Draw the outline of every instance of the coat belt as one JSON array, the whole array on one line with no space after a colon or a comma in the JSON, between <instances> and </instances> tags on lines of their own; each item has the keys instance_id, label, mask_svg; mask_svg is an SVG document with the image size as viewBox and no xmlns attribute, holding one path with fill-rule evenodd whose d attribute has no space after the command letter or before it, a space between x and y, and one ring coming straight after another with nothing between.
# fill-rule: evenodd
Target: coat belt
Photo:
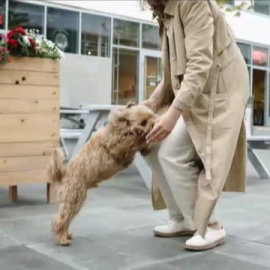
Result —
<instances>
[{"instance_id":1,"label":"coat belt","mask_svg":"<svg viewBox=\"0 0 270 270\"><path fill-rule=\"evenodd\" d=\"M206 161L205 168L206 176L206 180L211 181L212 177L211 173L212 157L212 148L213 128L213 122L214 114L215 100L217 88L218 79L220 70L220 65L218 65L217 73L216 71L214 74L213 83L212 85L210 97L209 108L207 124L207 128L206 147Z\"/></svg>"}]
</instances>

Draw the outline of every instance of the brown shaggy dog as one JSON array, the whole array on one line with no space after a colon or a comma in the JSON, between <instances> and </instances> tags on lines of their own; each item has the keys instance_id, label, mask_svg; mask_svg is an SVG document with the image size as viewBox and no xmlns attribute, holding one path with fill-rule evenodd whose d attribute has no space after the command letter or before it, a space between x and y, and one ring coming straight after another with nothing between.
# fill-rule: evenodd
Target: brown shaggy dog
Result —
<instances>
[{"instance_id":1,"label":"brown shaggy dog","mask_svg":"<svg viewBox=\"0 0 270 270\"><path fill-rule=\"evenodd\" d=\"M71 236L69 232L69 227L72 220L78 213L83 205L87 196L87 190L97 186L100 182L110 178L122 169L126 168L133 162L136 152L140 150L142 154L147 154L149 147L146 143L145 139L145 135L150 132L153 127L156 118L153 112L144 105L138 105L128 104L125 108L116 110L110 114L108 124L104 127L100 128L89 140L74 160L69 163L66 167L63 164L63 155L61 150L55 150L48 169L48 175L50 183L59 183L58 193L58 197L60 204L59 212L52 222L52 231L57 242L61 245L66 246L70 244Z\"/></svg>"}]
</instances>

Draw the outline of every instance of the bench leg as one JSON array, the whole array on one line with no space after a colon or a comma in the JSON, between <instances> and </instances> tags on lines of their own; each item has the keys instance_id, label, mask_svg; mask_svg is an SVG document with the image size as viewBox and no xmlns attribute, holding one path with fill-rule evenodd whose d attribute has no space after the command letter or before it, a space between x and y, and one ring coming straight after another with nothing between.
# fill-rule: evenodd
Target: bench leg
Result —
<instances>
[{"instance_id":1,"label":"bench leg","mask_svg":"<svg viewBox=\"0 0 270 270\"><path fill-rule=\"evenodd\" d=\"M147 162L146 160L141 154L137 153L135 157L134 163L142 178L146 186L149 190L151 189L152 177L152 173L150 167Z\"/></svg>"},{"instance_id":2,"label":"bench leg","mask_svg":"<svg viewBox=\"0 0 270 270\"><path fill-rule=\"evenodd\" d=\"M9 186L9 200L10 202L14 202L17 201L18 197L18 191L17 186Z\"/></svg>"},{"instance_id":3,"label":"bench leg","mask_svg":"<svg viewBox=\"0 0 270 270\"><path fill-rule=\"evenodd\" d=\"M102 113L97 111L93 111L95 112L92 112L88 115L86 120L86 124L81 136L78 141L73 151L71 158L72 159L77 155L83 146L87 141L91 135L95 128L97 123L101 117L102 115Z\"/></svg>"},{"instance_id":4,"label":"bench leg","mask_svg":"<svg viewBox=\"0 0 270 270\"><path fill-rule=\"evenodd\" d=\"M268 179L270 178L270 174L266 167L263 164L260 160L258 156L251 147L248 147L248 157L250 161L259 175L261 179Z\"/></svg>"},{"instance_id":5,"label":"bench leg","mask_svg":"<svg viewBox=\"0 0 270 270\"><path fill-rule=\"evenodd\" d=\"M50 204L54 204L56 201L56 188L54 184L48 183L47 184L47 203Z\"/></svg>"}]
</instances>

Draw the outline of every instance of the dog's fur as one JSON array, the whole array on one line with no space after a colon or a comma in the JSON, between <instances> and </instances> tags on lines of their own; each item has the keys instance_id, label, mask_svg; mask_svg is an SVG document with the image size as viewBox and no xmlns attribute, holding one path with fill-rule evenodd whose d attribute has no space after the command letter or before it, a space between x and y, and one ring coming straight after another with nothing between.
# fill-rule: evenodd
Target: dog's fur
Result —
<instances>
[{"instance_id":1,"label":"dog's fur","mask_svg":"<svg viewBox=\"0 0 270 270\"><path fill-rule=\"evenodd\" d=\"M122 169L126 168L133 162L136 152L140 150L142 154L147 154L151 146L146 144L145 135L151 131L155 121L155 115L151 110L142 105L137 105L129 104L124 108L115 110L110 114L108 124L97 131L86 144L74 160L70 162L67 166L63 166L63 153L60 149L55 150L51 161L48 168L48 172L49 182L59 184L58 191L58 199L60 203L60 207L59 212L52 222L52 231L57 242L61 245L66 246L70 244L71 236L69 232L69 227L72 220L78 213L83 205L87 196L87 190L97 186L100 182L110 178Z\"/></svg>"}]
</instances>

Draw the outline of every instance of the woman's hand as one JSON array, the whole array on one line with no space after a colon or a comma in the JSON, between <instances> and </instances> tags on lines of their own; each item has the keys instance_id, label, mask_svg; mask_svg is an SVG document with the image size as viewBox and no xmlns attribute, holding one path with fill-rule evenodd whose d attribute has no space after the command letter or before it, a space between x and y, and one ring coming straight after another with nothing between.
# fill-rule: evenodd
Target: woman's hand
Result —
<instances>
[{"instance_id":1,"label":"woman's hand","mask_svg":"<svg viewBox=\"0 0 270 270\"><path fill-rule=\"evenodd\" d=\"M160 142L166 138L171 132L176 124L182 112L174 107L170 107L165 114L160 117L157 121L153 129L146 137L147 144L148 143L156 143Z\"/></svg>"}]
</instances>

